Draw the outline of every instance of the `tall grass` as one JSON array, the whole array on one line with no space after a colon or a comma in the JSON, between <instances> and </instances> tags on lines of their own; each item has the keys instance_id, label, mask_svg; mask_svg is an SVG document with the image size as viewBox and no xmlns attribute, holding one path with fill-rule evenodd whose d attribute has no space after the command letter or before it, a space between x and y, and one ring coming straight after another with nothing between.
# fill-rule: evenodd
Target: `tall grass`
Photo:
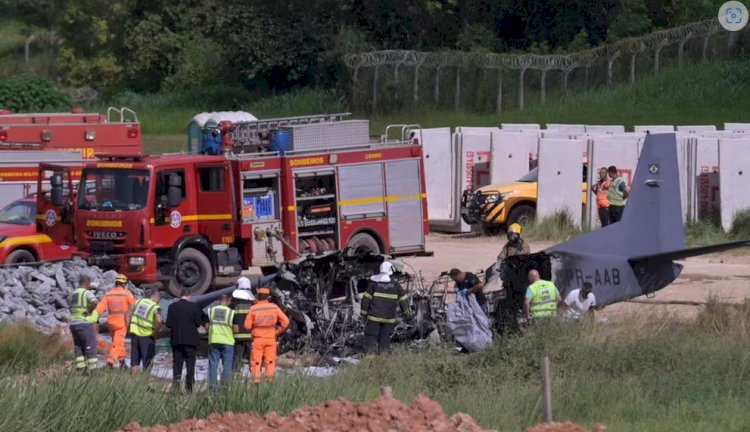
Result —
<instances>
[{"instance_id":1,"label":"tall grass","mask_svg":"<svg viewBox=\"0 0 750 432\"><path fill-rule=\"evenodd\" d=\"M30 324L22 323L18 324L0 324L0 367L6 374L26 373L38 368L48 366L67 356L69 349L60 337L56 335L44 335L35 330Z\"/></svg>"},{"instance_id":2,"label":"tall grass","mask_svg":"<svg viewBox=\"0 0 750 432\"><path fill-rule=\"evenodd\" d=\"M13 390L0 392L0 431L38 430L116 430L135 420L145 425L171 423L187 418L207 416L211 412L277 411L283 415L302 405L312 405L337 396L360 402L377 397L380 385L392 385L395 397L408 401L421 392L441 402L447 413L467 412L484 427L515 432L542 420L538 360L547 355L552 360L554 414L557 421L571 420L588 426L600 421L615 431L746 430L748 418L746 407L750 401L750 356L748 330L750 305L726 319L727 307L713 301L692 324L668 321L661 317L598 324L553 322L530 329L526 334L499 340L486 352L463 355L444 348L420 353L399 352L367 359L328 379L286 374L273 384L246 388L239 383L218 394L168 395L151 391L145 379L132 380L119 374L103 374L86 380L75 376L18 382L6 375L0 375L0 385Z\"/></svg>"},{"instance_id":3,"label":"tall grass","mask_svg":"<svg viewBox=\"0 0 750 432\"><path fill-rule=\"evenodd\" d=\"M725 232L722 226L720 218L717 216L695 222L690 222L685 225L685 237L687 246L703 246L725 242L745 240L750 239L750 210L745 210L737 213L734 217L729 231Z\"/></svg>"},{"instance_id":4,"label":"tall grass","mask_svg":"<svg viewBox=\"0 0 750 432\"><path fill-rule=\"evenodd\" d=\"M571 238L581 235L586 231L572 222L573 219L567 210L559 210L552 215L547 217L534 219L533 222L524 227L524 237L530 240L541 241L565 241Z\"/></svg>"}]
</instances>

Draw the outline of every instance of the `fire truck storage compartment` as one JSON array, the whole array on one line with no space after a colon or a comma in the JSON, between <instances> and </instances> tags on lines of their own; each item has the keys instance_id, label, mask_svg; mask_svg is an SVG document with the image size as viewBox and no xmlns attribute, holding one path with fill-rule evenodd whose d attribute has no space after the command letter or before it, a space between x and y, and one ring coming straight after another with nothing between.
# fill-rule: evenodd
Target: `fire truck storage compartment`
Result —
<instances>
[{"instance_id":1,"label":"fire truck storage compartment","mask_svg":"<svg viewBox=\"0 0 750 432\"><path fill-rule=\"evenodd\" d=\"M386 189L389 199L387 203L388 208L389 240L393 253L399 253L423 250L425 242L423 224L423 207L419 159L410 159L386 162L385 166L386 176Z\"/></svg>"},{"instance_id":2,"label":"fire truck storage compartment","mask_svg":"<svg viewBox=\"0 0 750 432\"><path fill-rule=\"evenodd\" d=\"M337 204L336 175L333 169L320 169L312 171L295 172L295 198L297 222L298 249L303 254L329 251L338 249L338 219Z\"/></svg>"},{"instance_id":3,"label":"fire truck storage compartment","mask_svg":"<svg viewBox=\"0 0 750 432\"><path fill-rule=\"evenodd\" d=\"M278 172L243 172L242 202L241 219L243 225L252 225L252 260L251 265L258 266L266 266L275 264L283 261L283 245L275 235L276 232L280 232L282 228L280 214L280 184Z\"/></svg>"},{"instance_id":4,"label":"fire truck storage compartment","mask_svg":"<svg viewBox=\"0 0 750 432\"><path fill-rule=\"evenodd\" d=\"M339 167L340 199L341 215L342 219L362 219L385 216L383 163L372 163L359 165L343 166Z\"/></svg>"},{"instance_id":5,"label":"fire truck storage compartment","mask_svg":"<svg viewBox=\"0 0 750 432\"><path fill-rule=\"evenodd\" d=\"M281 129L291 131L291 141L289 150L298 151L318 150L323 151L336 148L342 148L368 144L370 140L369 135L369 120L346 120L338 122L332 122L289 126Z\"/></svg>"}]
</instances>

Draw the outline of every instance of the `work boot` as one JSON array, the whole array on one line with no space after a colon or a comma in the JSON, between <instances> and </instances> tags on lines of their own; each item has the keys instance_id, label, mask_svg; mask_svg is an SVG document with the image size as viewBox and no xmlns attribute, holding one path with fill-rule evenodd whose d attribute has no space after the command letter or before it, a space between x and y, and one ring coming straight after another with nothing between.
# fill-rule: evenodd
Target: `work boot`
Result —
<instances>
[{"instance_id":1,"label":"work boot","mask_svg":"<svg viewBox=\"0 0 750 432\"><path fill-rule=\"evenodd\" d=\"M127 370L128 368L127 364L125 360L121 360L119 363L119 368L122 370Z\"/></svg>"}]
</instances>

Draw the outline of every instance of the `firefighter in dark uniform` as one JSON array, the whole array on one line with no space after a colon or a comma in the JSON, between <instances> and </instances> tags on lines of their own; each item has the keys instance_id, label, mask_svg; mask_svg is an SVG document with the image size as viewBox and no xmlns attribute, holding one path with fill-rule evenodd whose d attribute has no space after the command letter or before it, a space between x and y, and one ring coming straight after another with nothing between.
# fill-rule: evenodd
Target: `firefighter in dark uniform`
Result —
<instances>
[{"instance_id":1,"label":"firefighter in dark uniform","mask_svg":"<svg viewBox=\"0 0 750 432\"><path fill-rule=\"evenodd\" d=\"M240 277L237 282L237 289L233 292L232 297L233 297L231 307L235 311L233 325L238 328L238 332L234 334L235 343L233 356L233 371L240 372L245 360L249 360L251 349L251 331L244 326L245 319L250 310L250 307L253 305L254 297L251 291L251 284L249 279L245 277Z\"/></svg>"},{"instance_id":2,"label":"firefighter in dark uniform","mask_svg":"<svg viewBox=\"0 0 750 432\"><path fill-rule=\"evenodd\" d=\"M526 255L530 254L530 248L528 244L521 236L522 227L519 223L514 223L508 228L507 235L508 241L502 249L497 258L499 263L511 256L522 255Z\"/></svg>"},{"instance_id":3,"label":"firefighter in dark uniform","mask_svg":"<svg viewBox=\"0 0 750 432\"><path fill-rule=\"evenodd\" d=\"M390 279L393 272L393 265L385 260L381 265L379 274L372 276L361 303L361 314L366 323L364 332L365 338L365 347L368 352L374 352L376 347L379 353L389 350L391 335L395 329L397 308L400 307L406 317L410 317L408 298L405 291L401 285Z\"/></svg>"}]
</instances>

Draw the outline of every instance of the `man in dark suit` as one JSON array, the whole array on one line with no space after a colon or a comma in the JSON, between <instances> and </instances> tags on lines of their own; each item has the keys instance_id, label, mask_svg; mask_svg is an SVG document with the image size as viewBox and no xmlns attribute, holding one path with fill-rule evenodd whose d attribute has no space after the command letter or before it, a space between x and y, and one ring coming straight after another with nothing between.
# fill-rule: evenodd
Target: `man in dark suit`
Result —
<instances>
[{"instance_id":1,"label":"man in dark suit","mask_svg":"<svg viewBox=\"0 0 750 432\"><path fill-rule=\"evenodd\" d=\"M199 336L198 329L206 322L206 318L199 306L190 300L190 292L186 289L182 289L180 299L169 306L166 324L171 330L171 339L173 358L173 390L179 390L184 362L187 370L186 381L186 389L188 393L192 392L194 380L197 348L199 343Z\"/></svg>"}]
</instances>

